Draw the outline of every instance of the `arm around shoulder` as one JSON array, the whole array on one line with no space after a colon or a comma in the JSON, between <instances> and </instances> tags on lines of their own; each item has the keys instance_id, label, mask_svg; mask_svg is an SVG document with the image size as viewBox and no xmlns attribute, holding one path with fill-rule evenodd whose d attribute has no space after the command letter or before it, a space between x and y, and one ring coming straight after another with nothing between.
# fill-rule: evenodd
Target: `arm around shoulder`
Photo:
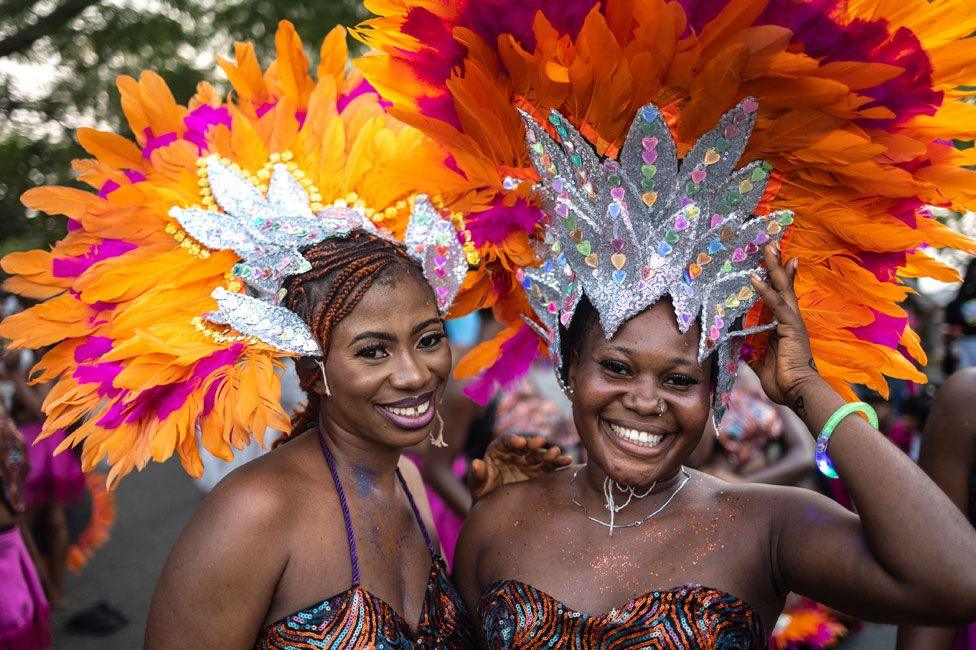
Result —
<instances>
[{"instance_id":1,"label":"arm around shoulder","mask_svg":"<svg viewBox=\"0 0 976 650\"><path fill-rule=\"evenodd\" d=\"M279 578L287 561L287 553L274 531L279 527L286 502L272 487L273 482L264 473L248 470L233 472L209 494L179 537L166 562L155 591L149 613L145 643L145 648L236 648L253 646L266 615Z\"/></svg>"}]
</instances>

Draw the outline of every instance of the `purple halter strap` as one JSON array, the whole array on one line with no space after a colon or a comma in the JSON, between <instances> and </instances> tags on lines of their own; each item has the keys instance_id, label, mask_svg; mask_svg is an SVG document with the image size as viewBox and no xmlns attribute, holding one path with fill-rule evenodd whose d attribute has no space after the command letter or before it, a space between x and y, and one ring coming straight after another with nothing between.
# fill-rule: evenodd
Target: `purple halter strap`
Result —
<instances>
[{"instance_id":1,"label":"purple halter strap","mask_svg":"<svg viewBox=\"0 0 976 650\"><path fill-rule=\"evenodd\" d=\"M352 572L352 580L354 585L358 585L360 581L360 575L357 549L348 504L344 490L340 481L334 458L322 435L318 435L319 442L335 485L342 512L349 549ZM437 555L432 540L420 514L419 510L402 474L398 468L395 473L407 497L416 520L424 537L428 549L432 556Z\"/></svg>"}]
</instances>

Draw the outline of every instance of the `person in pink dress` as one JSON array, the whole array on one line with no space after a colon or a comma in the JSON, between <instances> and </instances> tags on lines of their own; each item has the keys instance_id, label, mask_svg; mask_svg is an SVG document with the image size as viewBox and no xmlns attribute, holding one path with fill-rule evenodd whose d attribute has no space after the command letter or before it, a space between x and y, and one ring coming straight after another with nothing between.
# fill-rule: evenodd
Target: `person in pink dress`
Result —
<instances>
[{"instance_id":1,"label":"person in pink dress","mask_svg":"<svg viewBox=\"0 0 976 650\"><path fill-rule=\"evenodd\" d=\"M4 408L0 405L0 650L33 650L47 648L50 644L49 608L35 563L36 554L28 533L22 529L21 520L26 508L24 495L29 463L26 443Z\"/></svg>"},{"instance_id":2,"label":"person in pink dress","mask_svg":"<svg viewBox=\"0 0 976 650\"><path fill-rule=\"evenodd\" d=\"M38 536L41 557L49 579L48 594L52 607L63 607L68 555L71 543L65 506L85 496L85 480L78 457L70 450L56 451L67 435L66 431L59 429L44 438L40 436L45 416L41 406L49 386L31 386L26 376L33 363L34 359L30 352L6 350L0 358L0 391L8 414L25 440L27 457L30 469L23 484L24 521Z\"/></svg>"}]
</instances>

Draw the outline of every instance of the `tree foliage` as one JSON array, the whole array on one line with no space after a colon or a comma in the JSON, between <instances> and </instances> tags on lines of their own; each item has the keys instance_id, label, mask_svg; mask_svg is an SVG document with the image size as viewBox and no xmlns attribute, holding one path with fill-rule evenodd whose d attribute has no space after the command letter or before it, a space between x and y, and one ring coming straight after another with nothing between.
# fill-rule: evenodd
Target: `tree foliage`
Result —
<instances>
[{"instance_id":1,"label":"tree foliage","mask_svg":"<svg viewBox=\"0 0 976 650\"><path fill-rule=\"evenodd\" d=\"M73 130L83 125L109 128L127 135L114 81L121 74L137 75L143 69L154 69L165 78L179 101L188 99L198 82L206 78L219 86L224 81L213 61L216 54L230 55L234 40L254 41L259 51L271 56L275 28L280 18L292 21L309 48L308 55L315 61L319 41L334 24L354 24L362 15L361 3L354 0L329 0L307 3L283 2L271 0L0 0L0 221L0 253L43 245L63 234L63 219L28 217L18 198L28 188L42 183L73 184L70 161L83 154L74 139Z\"/></svg>"}]
</instances>

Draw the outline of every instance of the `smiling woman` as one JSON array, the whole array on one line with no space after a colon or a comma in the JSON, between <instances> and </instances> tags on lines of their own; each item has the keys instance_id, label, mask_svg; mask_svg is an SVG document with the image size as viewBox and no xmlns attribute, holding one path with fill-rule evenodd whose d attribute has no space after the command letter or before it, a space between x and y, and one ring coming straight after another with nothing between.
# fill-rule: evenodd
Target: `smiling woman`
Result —
<instances>
[{"instance_id":1,"label":"smiling woman","mask_svg":"<svg viewBox=\"0 0 976 650\"><path fill-rule=\"evenodd\" d=\"M223 628L222 643L234 638L247 645L256 635L259 648L288 647L299 642L330 642L343 637L344 648L422 642L461 647L471 644L469 621L429 530L430 513L425 500L418 506L412 494L423 495L416 469L401 457L402 450L419 444L429 435L452 363L435 295L421 268L400 245L361 229L301 250L312 268L287 280L285 305L305 321L325 352L323 363L305 357L298 362L300 380L309 397L309 406L296 420L289 443L234 473L210 495L172 552L154 598L147 638L149 647L198 644L215 621ZM229 609L223 593L205 588L214 583L235 585L240 596ZM229 548L258 548L260 561L237 562ZM345 492L342 480L355 479L356 491ZM186 593L203 594L199 600L187 601ZM327 467L332 481L323 481L323 466ZM369 531L368 543L355 531ZM260 532L274 529L273 538Z\"/></svg>"},{"instance_id":2,"label":"smiling woman","mask_svg":"<svg viewBox=\"0 0 976 650\"><path fill-rule=\"evenodd\" d=\"M662 473L671 477L698 443L698 436L680 436L682 431L703 431L707 422L714 376L713 363L700 364L697 358L699 336L695 329L680 333L669 300L665 300L623 324L614 337L609 340L599 334L598 314L587 298L583 297L563 344L568 362L565 370L567 386L585 382L589 390L574 394L574 418L589 429L580 437L594 441L587 449L589 458L605 468L614 457L613 474L622 485L641 485L647 482L646 459L663 464ZM635 389L631 379L640 372L657 375L671 400L644 384ZM627 455L614 454L615 450L625 450Z\"/></svg>"},{"instance_id":3,"label":"smiling woman","mask_svg":"<svg viewBox=\"0 0 976 650\"><path fill-rule=\"evenodd\" d=\"M356 414L360 419L385 415L385 420L372 420L373 429L379 430L392 424L399 429L413 431L427 428L434 419L451 364L449 348L440 344L445 334L433 295L418 265L396 244L361 231L352 233L349 239L330 240L302 252L313 269L286 282L286 306L304 318L317 332L322 341L329 341L332 351L320 367L309 358L298 363L298 371L302 388L307 391L317 388L331 399L331 404L340 407L350 400L367 400L374 408ZM415 343L421 352L438 352L432 375L413 365L413 360L398 368L394 380L407 387L407 391L377 384L377 373L388 372L391 363L404 364L404 350ZM293 425L292 433L297 434L319 423L320 400L310 399L307 407ZM401 309L391 310L405 295L410 299ZM393 324L406 328L406 332L389 330ZM394 322L389 319L391 312L401 315ZM415 320L404 320L407 315L416 316ZM328 384L328 377L334 377L333 384ZM342 378L341 387L334 379ZM447 370L443 367L445 351Z\"/></svg>"},{"instance_id":4,"label":"smiling woman","mask_svg":"<svg viewBox=\"0 0 976 650\"><path fill-rule=\"evenodd\" d=\"M757 211L771 173L761 160L735 170L755 122L758 104L747 96L696 142L681 160L664 114L652 104L638 110L617 157L599 158L588 141L555 110L543 126L524 113L528 154L540 179L541 207L550 219L539 266L520 270L519 279L534 312L533 327L543 336L572 405L576 429L588 454L585 465L499 490L473 509L463 528L454 560L457 583L489 648L528 648L546 640L550 647L668 647L763 648L791 590L866 620L960 622L976 617L976 535L933 482L874 428L851 414L868 407L846 402L819 374L794 288L798 259L782 263L780 241L794 220L791 211ZM769 331L754 365L764 391L773 401L790 406L811 431L819 431L817 465L830 476L832 458L859 508L856 515L812 490L755 484L734 484L685 468L712 416L719 423L726 411L744 339ZM765 325L749 319L750 311L760 298L774 319Z\"/></svg>"},{"instance_id":5,"label":"smiling woman","mask_svg":"<svg viewBox=\"0 0 976 650\"><path fill-rule=\"evenodd\" d=\"M856 515L817 493L797 488L732 483L683 467L701 437L714 400L713 367L697 358L698 325L681 333L670 301L662 300L625 322L610 338L586 322L589 307L584 302L565 336L567 386L572 396L574 420L589 459L585 465L506 487L479 502L464 525L455 561L457 585L476 618L488 647L523 648L547 639L559 646L764 648L788 592L795 591L867 620L945 623L970 620L976 613L976 572L970 564L976 549L976 534L927 477L872 427L859 418L842 419L831 438L831 455L859 507ZM752 281L779 321L766 359L757 369L765 391L782 403L790 404L811 430L821 430L844 402L809 365L810 349L792 288L796 265L781 265L775 245L764 251L772 285L756 277Z\"/></svg>"}]
</instances>

